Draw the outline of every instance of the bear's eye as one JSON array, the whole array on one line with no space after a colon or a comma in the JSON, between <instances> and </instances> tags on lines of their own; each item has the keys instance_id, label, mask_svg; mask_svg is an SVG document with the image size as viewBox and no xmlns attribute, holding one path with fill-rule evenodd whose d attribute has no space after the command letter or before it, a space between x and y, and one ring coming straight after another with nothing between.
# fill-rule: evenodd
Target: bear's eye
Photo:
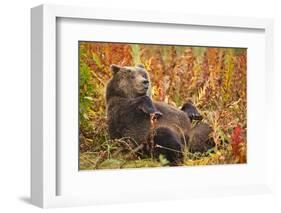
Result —
<instances>
[{"instance_id":1,"label":"bear's eye","mask_svg":"<svg viewBox=\"0 0 281 213\"><path fill-rule=\"evenodd\" d=\"M146 74L143 74L142 77L147 80L148 80L148 78Z\"/></svg>"}]
</instances>

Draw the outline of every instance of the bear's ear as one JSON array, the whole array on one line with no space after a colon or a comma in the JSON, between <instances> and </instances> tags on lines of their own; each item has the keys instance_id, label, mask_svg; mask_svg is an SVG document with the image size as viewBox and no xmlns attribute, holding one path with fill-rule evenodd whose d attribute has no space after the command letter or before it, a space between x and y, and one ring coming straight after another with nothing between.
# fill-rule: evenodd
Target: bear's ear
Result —
<instances>
[{"instance_id":1,"label":"bear's ear","mask_svg":"<svg viewBox=\"0 0 281 213\"><path fill-rule=\"evenodd\" d=\"M143 64L137 64L136 67L143 68L144 69L145 68Z\"/></svg>"},{"instance_id":2,"label":"bear's ear","mask_svg":"<svg viewBox=\"0 0 281 213\"><path fill-rule=\"evenodd\" d=\"M120 66L113 64L110 66L110 68L113 73L114 74L118 72L121 68Z\"/></svg>"}]
</instances>

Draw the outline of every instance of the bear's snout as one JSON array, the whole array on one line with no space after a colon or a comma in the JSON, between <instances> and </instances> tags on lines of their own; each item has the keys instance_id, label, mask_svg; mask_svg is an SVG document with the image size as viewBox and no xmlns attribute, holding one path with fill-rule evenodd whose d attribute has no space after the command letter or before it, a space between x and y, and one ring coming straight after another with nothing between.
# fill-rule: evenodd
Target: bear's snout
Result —
<instances>
[{"instance_id":1,"label":"bear's snout","mask_svg":"<svg viewBox=\"0 0 281 213\"><path fill-rule=\"evenodd\" d=\"M142 81L144 88L148 89L149 85L149 81L146 79Z\"/></svg>"}]
</instances>

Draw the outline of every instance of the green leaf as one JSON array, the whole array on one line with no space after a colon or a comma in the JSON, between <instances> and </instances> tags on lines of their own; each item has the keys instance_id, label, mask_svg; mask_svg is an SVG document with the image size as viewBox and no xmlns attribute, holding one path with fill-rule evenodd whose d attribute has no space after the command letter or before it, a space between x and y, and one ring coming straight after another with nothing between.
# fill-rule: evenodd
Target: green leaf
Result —
<instances>
[{"instance_id":1,"label":"green leaf","mask_svg":"<svg viewBox=\"0 0 281 213\"><path fill-rule=\"evenodd\" d=\"M170 163L166 158L164 155L160 154L159 156L159 160L162 165L164 166L169 164Z\"/></svg>"},{"instance_id":2,"label":"green leaf","mask_svg":"<svg viewBox=\"0 0 281 213\"><path fill-rule=\"evenodd\" d=\"M88 100L93 101L93 98L89 96L85 96L84 99Z\"/></svg>"}]
</instances>

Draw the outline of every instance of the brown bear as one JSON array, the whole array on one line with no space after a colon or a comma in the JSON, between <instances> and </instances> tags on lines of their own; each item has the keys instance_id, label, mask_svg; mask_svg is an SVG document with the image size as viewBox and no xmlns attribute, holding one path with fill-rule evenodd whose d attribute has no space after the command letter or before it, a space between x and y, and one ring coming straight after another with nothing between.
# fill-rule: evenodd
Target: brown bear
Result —
<instances>
[{"instance_id":1,"label":"brown bear","mask_svg":"<svg viewBox=\"0 0 281 213\"><path fill-rule=\"evenodd\" d=\"M145 143L152 138L154 145L154 151L158 154L164 154L171 164L176 164L181 161L183 156L182 153L184 147L186 146L193 150L191 146L195 146L197 151L200 143L202 147L202 140L199 144L189 143L190 136L198 140L198 130L193 135L191 128L191 121L187 113L181 110L162 102L153 101L149 96L150 86L150 81L149 76L143 65L138 65L134 67L123 67L112 64L110 68L113 73L112 77L108 83L106 89L106 104L108 125L110 137L113 139L125 137L130 137L138 144ZM156 123L151 122L151 116L156 117Z\"/></svg>"}]
</instances>

